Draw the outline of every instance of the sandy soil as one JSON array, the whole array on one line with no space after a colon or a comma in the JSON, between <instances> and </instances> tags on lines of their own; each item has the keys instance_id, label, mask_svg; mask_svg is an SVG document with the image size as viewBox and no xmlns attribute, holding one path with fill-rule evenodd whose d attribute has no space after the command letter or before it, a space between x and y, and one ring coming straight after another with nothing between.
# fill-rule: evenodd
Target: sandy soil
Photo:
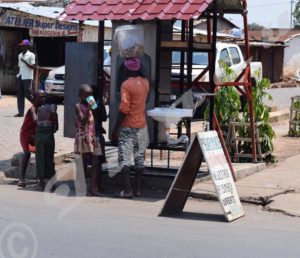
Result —
<instances>
[{"instance_id":1,"label":"sandy soil","mask_svg":"<svg viewBox=\"0 0 300 258\"><path fill-rule=\"evenodd\" d=\"M278 161L282 161L292 156L300 153L300 138L288 137L289 121L285 121L272 125L276 133L276 138L274 141L275 149L274 154ZM5 101L0 101L0 108L8 110L16 109L16 97L5 97ZM184 152L171 152L170 157L171 161L171 165L179 166L181 162L184 157ZM166 165L167 155L167 151L154 151L154 155L155 159L159 160ZM202 130L203 126L199 124L194 127L193 125L192 131L193 133L199 131L197 130ZM147 162L150 163L150 151L147 151ZM29 108L29 103L26 101L26 108Z\"/></svg>"},{"instance_id":2,"label":"sandy soil","mask_svg":"<svg viewBox=\"0 0 300 258\"><path fill-rule=\"evenodd\" d=\"M276 138L274 141L275 149L274 154L279 162L284 160L290 157L300 153L300 137L296 138L297 137L289 137L288 134L289 127L289 123L288 121L284 121L280 123L278 123L273 125L273 129L275 130L276 134Z\"/></svg>"},{"instance_id":3,"label":"sandy soil","mask_svg":"<svg viewBox=\"0 0 300 258\"><path fill-rule=\"evenodd\" d=\"M273 83L271 84L271 88L275 89L276 88L287 88L300 87L300 82L298 81L297 81L290 79L286 79L281 82L275 83Z\"/></svg>"}]
</instances>

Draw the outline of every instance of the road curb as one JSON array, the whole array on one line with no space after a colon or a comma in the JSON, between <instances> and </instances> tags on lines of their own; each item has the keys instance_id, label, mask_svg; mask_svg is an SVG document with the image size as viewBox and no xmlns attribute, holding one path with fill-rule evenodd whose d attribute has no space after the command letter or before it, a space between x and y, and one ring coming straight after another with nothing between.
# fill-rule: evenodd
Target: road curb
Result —
<instances>
[{"instance_id":1,"label":"road curb","mask_svg":"<svg viewBox=\"0 0 300 258\"><path fill-rule=\"evenodd\" d=\"M19 174L20 174L19 170L19 166L20 160L22 156L21 153L16 153L12 158L11 162L11 166L7 168L2 170L2 177L1 174L1 170L0 173L0 182L8 178L19 178ZM63 152L65 153L59 153L55 154L54 158L54 162L57 168L61 165L65 163L68 163L69 160L73 158L73 154L72 154L68 152ZM29 160L28 167L26 173L26 179L36 179L36 168L35 157L31 157L30 162Z\"/></svg>"},{"instance_id":2,"label":"road curb","mask_svg":"<svg viewBox=\"0 0 300 258\"><path fill-rule=\"evenodd\" d=\"M261 163L255 164L245 163L245 168L237 169L235 169L235 174L238 181L242 179L250 176L260 172L261 171L267 168L267 167L266 163ZM212 200L217 201L218 199L216 193L199 193L192 190L190 193L190 197L206 200ZM208 177L196 179L194 185L201 183L206 182L211 180L210 176L206 176ZM232 165L235 167L241 164L235 164Z\"/></svg>"},{"instance_id":3,"label":"road curb","mask_svg":"<svg viewBox=\"0 0 300 258\"><path fill-rule=\"evenodd\" d=\"M277 112L272 112L270 113L270 117L269 122L272 123L276 123L284 121L289 120L290 116L290 113L288 109L283 109L285 110L275 111Z\"/></svg>"},{"instance_id":4,"label":"road curb","mask_svg":"<svg viewBox=\"0 0 300 258\"><path fill-rule=\"evenodd\" d=\"M234 170L235 174L237 180L240 180L246 177L250 176L263 170L267 167L266 163L259 163L255 164L251 163L233 163ZM208 175L208 176L200 178L198 178L195 180L195 184L201 183L202 182L206 182L210 180L210 175ZM242 168L238 168L236 167L240 166L243 165L246 167Z\"/></svg>"}]
</instances>

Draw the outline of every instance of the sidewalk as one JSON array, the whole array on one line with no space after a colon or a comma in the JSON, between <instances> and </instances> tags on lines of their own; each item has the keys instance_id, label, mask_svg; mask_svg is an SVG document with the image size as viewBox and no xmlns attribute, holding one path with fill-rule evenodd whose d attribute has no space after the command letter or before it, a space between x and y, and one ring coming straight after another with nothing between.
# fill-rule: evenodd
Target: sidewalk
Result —
<instances>
[{"instance_id":1,"label":"sidewalk","mask_svg":"<svg viewBox=\"0 0 300 258\"><path fill-rule=\"evenodd\" d=\"M261 172L239 180L236 184L239 196L243 202L251 203L259 205L263 205L265 210L280 212L292 216L300 216L300 167L299 163L300 157L299 153L298 155L291 157L284 161L279 163L276 167L270 167ZM214 187L211 181L195 184L192 190L192 196L195 197L215 200L217 198Z\"/></svg>"},{"instance_id":2,"label":"sidewalk","mask_svg":"<svg viewBox=\"0 0 300 258\"><path fill-rule=\"evenodd\" d=\"M1 171L6 171L8 176L14 178L18 177L19 170L18 167L18 155L14 154L22 152L19 139L19 134L21 126L23 122L23 118L13 118L17 111L17 99L13 96L4 96L0 101L0 173L4 177L3 173ZM60 170L60 165L64 166L64 162L65 156L73 151L74 139L63 138L64 118L64 107L61 105L58 106L59 126L59 131L55 134L56 146L56 154L55 152L57 169ZM235 169L240 177L244 177L250 174L256 173L264 168L263 164L258 165L252 164L235 164ZM177 169L179 168L184 157L183 151L178 153L172 153L171 158L171 167ZM163 152L163 158L160 159L159 151L155 151L155 166L161 168L167 166L167 152ZM35 178L35 165L34 156L33 154L27 172L27 177L31 178ZM109 151L107 157L108 160L117 160L116 156L117 154L115 150L113 153ZM150 167L150 150L147 151L146 165ZM26 109L30 108L30 103L26 101ZM107 129L108 123L104 123L104 127ZM12 159L14 155L17 158Z\"/></svg>"},{"instance_id":3,"label":"sidewalk","mask_svg":"<svg viewBox=\"0 0 300 258\"><path fill-rule=\"evenodd\" d=\"M22 125L24 118L17 118L13 117L17 112L17 101L16 97L12 96L2 96L2 99L0 99L0 171L10 168L11 164L11 159L15 153L22 152L19 137L20 129ZM63 136L63 106L58 106L59 127L59 131L55 134L56 144L56 154L72 152L73 148L74 141L73 139L65 138ZM26 100L26 110L30 107L30 103Z\"/></svg>"}]
</instances>

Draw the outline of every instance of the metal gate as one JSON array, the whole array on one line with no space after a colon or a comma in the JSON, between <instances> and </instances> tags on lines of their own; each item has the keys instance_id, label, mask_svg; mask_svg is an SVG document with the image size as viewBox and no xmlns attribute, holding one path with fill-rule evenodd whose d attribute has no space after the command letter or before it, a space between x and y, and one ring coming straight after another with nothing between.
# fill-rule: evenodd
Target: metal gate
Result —
<instances>
[{"instance_id":1,"label":"metal gate","mask_svg":"<svg viewBox=\"0 0 300 258\"><path fill-rule=\"evenodd\" d=\"M97 43L70 43L66 43L66 52L65 63L66 67L65 74L65 100L64 123L64 137L74 138L76 130L75 125L75 104L79 102L78 92L80 85L87 83L91 85L97 85L97 66L98 48Z\"/></svg>"}]
</instances>

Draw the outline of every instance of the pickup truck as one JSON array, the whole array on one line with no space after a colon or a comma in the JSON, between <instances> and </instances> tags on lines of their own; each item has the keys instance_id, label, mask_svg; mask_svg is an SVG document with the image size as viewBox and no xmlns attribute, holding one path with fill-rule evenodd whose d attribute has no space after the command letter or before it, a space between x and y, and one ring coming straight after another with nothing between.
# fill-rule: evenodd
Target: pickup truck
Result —
<instances>
[{"instance_id":1,"label":"pickup truck","mask_svg":"<svg viewBox=\"0 0 300 258\"><path fill-rule=\"evenodd\" d=\"M48 76L45 82L45 90L47 94L56 98L59 100L63 100L64 99L65 85L65 66L61 66L55 68L49 72ZM110 72L110 65L111 60L109 52L111 47L112 46L105 46L104 49L104 69L105 71L109 76Z\"/></svg>"},{"instance_id":2,"label":"pickup truck","mask_svg":"<svg viewBox=\"0 0 300 258\"><path fill-rule=\"evenodd\" d=\"M224 43L217 43L216 64L216 78L222 82L225 75L224 67L223 63L227 65L234 71L235 78L232 78L233 82L246 66L246 61L245 61L241 50L239 46L234 44ZM193 80L207 67L208 63L208 54L201 52L193 52L193 61L192 78ZM173 52L172 59L173 66L172 69L172 90L175 90L179 85L180 63L180 52ZM252 83L262 78L262 62L251 62L250 65L251 69L251 73ZM209 71L199 81L209 82ZM185 66L185 82L186 80L186 64Z\"/></svg>"}]
</instances>

